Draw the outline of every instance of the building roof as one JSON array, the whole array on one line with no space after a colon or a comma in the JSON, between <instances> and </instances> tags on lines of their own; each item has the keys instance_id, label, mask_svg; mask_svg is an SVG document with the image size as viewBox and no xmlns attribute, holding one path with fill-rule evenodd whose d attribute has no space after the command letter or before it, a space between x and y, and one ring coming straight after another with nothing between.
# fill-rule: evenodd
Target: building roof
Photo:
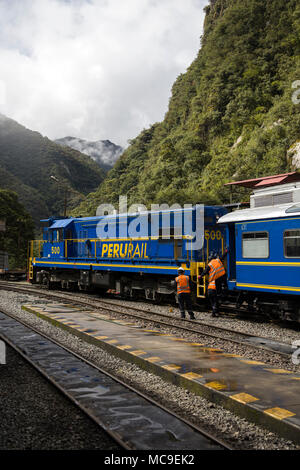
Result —
<instances>
[{"instance_id":1,"label":"building roof","mask_svg":"<svg viewBox=\"0 0 300 470\"><path fill-rule=\"evenodd\" d=\"M250 188L258 188L277 185L278 184L283 184L295 182L300 182L300 172L292 172L290 173L269 176L253 179L237 181L226 183L225 186L240 186Z\"/></svg>"}]
</instances>

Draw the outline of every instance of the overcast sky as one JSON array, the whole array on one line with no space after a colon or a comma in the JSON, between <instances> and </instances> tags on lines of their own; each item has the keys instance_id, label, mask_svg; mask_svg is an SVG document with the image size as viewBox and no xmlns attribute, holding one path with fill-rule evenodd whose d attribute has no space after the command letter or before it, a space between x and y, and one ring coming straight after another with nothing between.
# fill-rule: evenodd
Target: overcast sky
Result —
<instances>
[{"instance_id":1,"label":"overcast sky","mask_svg":"<svg viewBox=\"0 0 300 470\"><path fill-rule=\"evenodd\" d=\"M126 147L128 139L136 137L143 128L162 120L167 109L172 85L179 74L184 72L196 56L199 49L204 17L203 9L209 0L0 0L0 112L16 120L30 129L36 130L52 139L69 135L92 140L107 139Z\"/></svg>"}]
</instances>

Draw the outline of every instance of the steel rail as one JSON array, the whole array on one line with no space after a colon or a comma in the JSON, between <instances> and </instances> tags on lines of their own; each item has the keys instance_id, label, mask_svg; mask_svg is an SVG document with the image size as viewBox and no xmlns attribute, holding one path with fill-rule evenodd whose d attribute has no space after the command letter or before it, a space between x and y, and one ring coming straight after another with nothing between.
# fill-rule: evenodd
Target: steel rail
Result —
<instances>
[{"instance_id":1,"label":"steel rail","mask_svg":"<svg viewBox=\"0 0 300 470\"><path fill-rule=\"evenodd\" d=\"M260 342L271 342L291 348L290 344L276 341L264 336L259 336L245 332L233 331L227 328L206 323L199 320L179 319L166 314L148 310L144 310L138 307L130 306L122 306L114 302L101 299L94 300L85 299L81 296L68 293L62 293L42 290L38 288L19 286L0 282L0 289L3 288L10 290L38 295L41 295L47 298L53 298L70 301L85 306L91 307L111 313L128 316L133 318L151 323L158 324L170 328L174 328L190 334L198 334L220 340L234 343L240 345L249 347L256 350L265 350L274 354L278 354L286 358L290 358L291 354L279 350L275 350L262 344L257 344L230 337L228 337L215 333L215 330L228 333L232 336L233 335L251 339L259 338ZM214 332L204 331L197 328L200 326L207 328L214 329ZM155 315L158 319L149 318L148 315ZM158 318L168 319L168 321L160 320ZM187 326L184 325L193 325L193 329ZM139 312L138 315L129 311ZM170 324L170 320L175 323Z\"/></svg>"}]
</instances>

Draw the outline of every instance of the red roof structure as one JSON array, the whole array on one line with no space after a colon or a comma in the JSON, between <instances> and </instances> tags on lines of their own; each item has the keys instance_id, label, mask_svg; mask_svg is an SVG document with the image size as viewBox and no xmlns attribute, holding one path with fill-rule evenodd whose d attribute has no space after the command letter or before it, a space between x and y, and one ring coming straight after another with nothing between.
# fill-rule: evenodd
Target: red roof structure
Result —
<instances>
[{"instance_id":1,"label":"red roof structure","mask_svg":"<svg viewBox=\"0 0 300 470\"><path fill-rule=\"evenodd\" d=\"M278 184L284 184L289 183L300 182L300 172L292 172L284 174L268 176L259 178L239 181L230 182L225 184L225 186L240 186L248 188L259 188L277 185Z\"/></svg>"}]
</instances>

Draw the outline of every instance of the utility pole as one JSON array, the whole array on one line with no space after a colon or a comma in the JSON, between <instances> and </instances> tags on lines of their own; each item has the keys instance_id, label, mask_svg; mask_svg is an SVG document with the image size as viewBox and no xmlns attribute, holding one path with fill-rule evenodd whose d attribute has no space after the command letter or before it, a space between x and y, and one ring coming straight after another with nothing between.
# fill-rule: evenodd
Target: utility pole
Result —
<instances>
[{"instance_id":1,"label":"utility pole","mask_svg":"<svg viewBox=\"0 0 300 470\"><path fill-rule=\"evenodd\" d=\"M1 219L0 222L0 233L3 233L3 235L6 230L6 221L5 219ZM3 251L4 249L4 234L3 237L1 237L3 241ZM1 250L1 246L0 248Z\"/></svg>"},{"instance_id":2,"label":"utility pole","mask_svg":"<svg viewBox=\"0 0 300 470\"><path fill-rule=\"evenodd\" d=\"M57 182L64 190L64 218L68 217L67 216L67 189L66 185L65 185L56 177L52 175L51 174L50 178Z\"/></svg>"}]
</instances>

